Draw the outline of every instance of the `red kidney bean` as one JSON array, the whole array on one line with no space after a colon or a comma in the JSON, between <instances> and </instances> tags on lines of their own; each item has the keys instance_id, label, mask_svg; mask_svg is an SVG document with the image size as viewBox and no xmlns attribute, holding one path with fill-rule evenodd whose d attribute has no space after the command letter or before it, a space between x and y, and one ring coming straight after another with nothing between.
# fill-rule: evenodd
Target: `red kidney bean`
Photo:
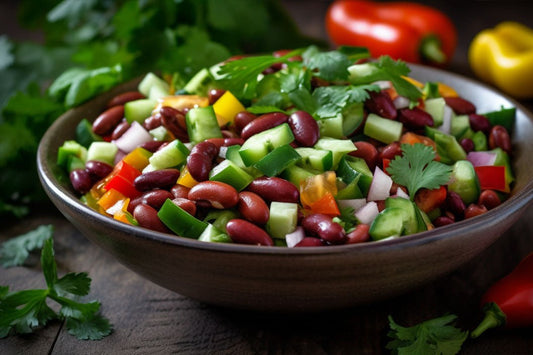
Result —
<instances>
[{"instance_id":1,"label":"red kidney bean","mask_svg":"<svg viewBox=\"0 0 533 355\"><path fill-rule=\"evenodd\" d=\"M127 207L127 211L133 215L133 211L134 211L136 207L142 203L142 195L141 195L130 200Z\"/></svg>"},{"instance_id":2,"label":"red kidney bean","mask_svg":"<svg viewBox=\"0 0 533 355\"><path fill-rule=\"evenodd\" d=\"M124 117L124 105L118 105L110 108L101 113L96 119L93 123L92 128L93 132L99 135L104 136L110 134L112 131L120 122Z\"/></svg>"},{"instance_id":3,"label":"red kidney bean","mask_svg":"<svg viewBox=\"0 0 533 355\"><path fill-rule=\"evenodd\" d=\"M164 169L147 172L142 174L135 178L134 183L135 188L140 191L146 191L151 190L156 188L160 188L165 189L175 185L178 178L179 178L180 172L178 169L168 168L169 169Z\"/></svg>"},{"instance_id":4,"label":"red kidney bean","mask_svg":"<svg viewBox=\"0 0 533 355\"><path fill-rule=\"evenodd\" d=\"M368 142L364 141L355 141L354 144L357 150L350 152L349 155L360 158L364 159L371 171L374 171L374 169L377 164L379 159L379 155L378 151L375 146Z\"/></svg>"},{"instance_id":5,"label":"red kidney bean","mask_svg":"<svg viewBox=\"0 0 533 355\"><path fill-rule=\"evenodd\" d=\"M141 197L141 202L150 206L157 210L159 210L163 204L167 199L174 199L174 195L169 191L161 189L156 189L144 193Z\"/></svg>"},{"instance_id":6,"label":"red kidney bean","mask_svg":"<svg viewBox=\"0 0 533 355\"><path fill-rule=\"evenodd\" d=\"M448 216L439 216L433 220L433 225L436 227L452 224L455 222L453 219Z\"/></svg>"},{"instance_id":7,"label":"red kidney bean","mask_svg":"<svg viewBox=\"0 0 533 355\"><path fill-rule=\"evenodd\" d=\"M316 76L312 76L311 81L311 85L312 89L315 89L319 87L324 87L332 85L330 83L330 82Z\"/></svg>"},{"instance_id":8,"label":"red kidney bean","mask_svg":"<svg viewBox=\"0 0 533 355\"><path fill-rule=\"evenodd\" d=\"M259 177L254 180L248 185L246 189L257 194L267 201L287 202L298 203L299 201L299 191L297 187L288 181L277 177Z\"/></svg>"},{"instance_id":9,"label":"red kidney bean","mask_svg":"<svg viewBox=\"0 0 533 355\"><path fill-rule=\"evenodd\" d=\"M184 210L188 213L195 217L197 209L197 208L195 203L192 201L186 198L176 198L172 199L173 203Z\"/></svg>"},{"instance_id":10,"label":"red kidney bean","mask_svg":"<svg viewBox=\"0 0 533 355\"><path fill-rule=\"evenodd\" d=\"M495 191L491 190L483 190L480 195L478 199L478 204L484 206L489 210L493 209L501 204L501 200L497 193Z\"/></svg>"},{"instance_id":11,"label":"red kidney bean","mask_svg":"<svg viewBox=\"0 0 533 355\"><path fill-rule=\"evenodd\" d=\"M283 49L281 50L277 50L272 53L273 56L277 58L284 56L290 53L293 50L287 49ZM288 60L290 62L299 62L303 61L303 59L301 55L294 55L296 56L289 57Z\"/></svg>"},{"instance_id":12,"label":"red kidney bean","mask_svg":"<svg viewBox=\"0 0 533 355\"><path fill-rule=\"evenodd\" d=\"M319 138L320 134L319 127L317 122L308 112L299 110L295 112L290 115L288 119L288 123L296 140L300 146L306 147L310 147L315 145Z\"/></svg>"},{"instance_id":13,"label":"red kidney bean","mask_svg":"<svg viewBox=\"0 0 533 355\"><path fill-rule=\"evenodd\" d=\"M474 114L469 114L469 119L470 127L475 131L481 131L487 134L490 132L491 126L490 122L485 116L473 113Z\"/></svg>"},{"instance_id":14,"label":"red kidney bean","mask_svg":"<svg viewBox=\"0 0 533 355\"><path fill-rule=\"evenodd\" d=\"M287 122L288 117L285 113L279 112L270 113L264 114L249 123L242 129L241 133L241 137L246 140L253 135L269 129L280 125Z\"/></svg>"},{"instance_id":15,"label":"red kidney bean","mask_svg":"<svg viewBox=\"0 0 533 355\"><path fill-rule=\"evenodd\" d=\"M188 194L190 190L190 188L180 184L175 184L170 190L171 193L173 194L174 198L188 198Z\"/></svg>"},{"instance_id":16,"label":"red kidney bean","mask_svg":"<svg viewBox=\"0 0 533 355\"><path fill-rule=\"evenodd\" d=\"M428 113L417 107L411 109L407 108L399 110L398 121L402 122L408 129L415 130L422 129L426 126L433 126L434 122L432 116Z\"/></svg>"},{"instance_id":17,"label":"red kidney bean","mask_svg":"<svg viewBox=\"0 0 533 355\"><path fill-rule=\"evenodd\" d=\"M155 141L149 141L142 144L141 147L153 153L157 151L165 142L163 141L157 141L153 140Z\"/></svg>"},{"instance_id":18,"label":"red kidney bean","mask_svg":"<svg viewBox=\"0 0 533 355\"><path fill-rule=\"evenodd\" d=\"M169 106L162 106L159 112L161 116L161 122L164 127L169 131L177 138L185 142L189 141L185 120L186 122L185 115L182 111L173 108Z\"/></svg>"},{"instance_id":19,"label":"red kidney bean","mask_svg":"<svg viewBox=\"0 0 533 355\"><path fill-rule=\"evenodd\" d=\"M265 201L258 195L252 192L248 191L243 191L239 193L238 212L247 220L253 223L258 225L262 225L266 224L269 218L269 208Z\"/></svg>"},{"instance_id":20,"label":"red kidney bean","mask_svg":"<svg viewBox=\"0 0 533 355\"><path fill-rule=\"evenodd\" d=\"M397 115L397 111L392 100L391 99L389 94L383 91L376 92L376 91L369 92L370 98L366 100L364 104L367 110L380 116L385 118L392 119L396 119Z\"/></svg>"},{"instance_id":21,"label":"red kidney bean","mask_svg":"<svg viewBox=\"0 0 533 355\"><path fill-rule=\"evenodd\" d=\"M457 219L461 219L464 215L465 205L463 201L459 195L456 192L450 191L447 192L446 200L446 204L447 208Z\"/></svg>"},{"instance_id":22,"label":"red kidney bean","mask_svg":"<svg viewBox=\"0 0 533 355\"><path fill-rule=\"evenodd\" d=\"M234 131L222 129L221 132L223 138L228 139L238 138L238 137L237 133L233 132Z\"/></svg>"},{"instance_id":23,"label":"red kidney bean","mask_svg":"<svg viewBox=\"0 0 533 355\"><path fill-rule=\"evenodd\" d=\"M446 103L456 114L461 115L465 114L467 115L472 114L476 112L476 107L469 101L463 98L459 97L444 97L444 99Z\"/></svg>"},{"instance_id":24,"label":"red kidney bean","mask_svg":"<svg viewBox=\"0 0 533 355\"><path fill-rule=\"evenodd\" d=\"M197 181L201 182L209 179L209 172L211 171L214 161L218 155L219 149L216 145L209 141L203 141L194 146L191 151L187 159L187 168L192 177Z\"/></svg>"},{"instance_id":25,"label":"red kidney bean","mask_svg":"<svg viewBox=\"0 0 533 355\"><path fill-rule=\"evenodd\" d=\"M238 193L234 187L226 183L215 181L205 181L199 183L191 188L188 195L188 199L194 201L208 201L213 208L220 209L225 209L235 207L239 200Z\"/></svg>"},{"instance_id":26,"label":"red kidney bean","mask_svg":"<svg viewBox=\"0 0 533 355\"><path fill-rule=\"evenodd\" d=\"M208 95L209 105L213 105L226 91L227 90L219 89L215 89L215 88L208 91Z\"/></svg>"},{"instance_id":27,"label":"red kidney bean","mask_svg":"<svg viewBox=\"0 0 533 355\"><path fill-rule=\"evenodd\" d=\"M304 237L300 242L295 245L295 247L307 247L318 246L322 246L326 245L325 241L319 238L313 237Z\"/></svg>"},{"instance_id":28,"label":"red kidney bean","mask_svg":"<svg viewBox=\"0 0 533 355\"><path fill-rule=\"evenodd\" d=\"M95 181L99 180L105 177L111 173L114 167L104 162L93 160L91 160L86 162L85 166L85 170L90 174L92 180Z\"/></svg>"},{"instance_id":29,"label":"red kidney bean","mask_svg":"<svg viewBox=\"0 0 533 355\"><path fill-rule=\"evenodd\" d=\"M93 181L89 173L86 169L76 169L71 171L69 175L70 181L73 187L78 193L83 194L87 193L92 187Z\"/></svg>"},{"instance_id":30,"label":"red kidney bean","mask_svg":"<svg viewBox=\"0 0 533 355\"><path fill-rule=\"evenodd\" d=\"M462 138L460 142L461 147L463 148L466 153L468 153L475 150L475 145L471 138Z\"/></svg>"},{"instance_id":31,"label":"red kidney bean","mask_svg":"<svg viewBox=\"0 0 533 355\"><path fill-rule=\"evenodd\" d=\"M255 119L258 117L254 114L250 112L246 111L242 111L238 113L237 113L234 119L234 121L235 129L236 133L240 134L243 128Z\"/></svg>"},{"instance_id":32,"label":"red kidney bean","mask_svg":"<svg viewBox=\"0 0 533 355\"><path fill-rule=\"evenodd\" d=\"M160 112L155 114L145 119L142 125L147 131L160 127L162 124L162 120Z\"/></svg>"},{"instance_id":33,"label":"red kidney bean","mask_svg":"<svg viewBox=\"0 0 533 355\"><path fill-rule=\"evenodd\" d=\"M399 142L393 142L379 149L379 160L386 159L393 159L398 155L402 155L402 153L401 146Z\"/></svg>"},{"instance_id":34,"label":"red kidney bean","mask_svg":"<svg viewBox=\"0 0 533 355\"><path fill-rule=\"evenodd\" d=\"M302 226L307 233L317 236L329 243L336 244L343 244L346 240L346 235L343 228L340 224L333 221L331 217L324 214L316 213L315 214L311 214L305 217L302 222Z\"/></svg>"},{"instance_id":35,"label":"red kidney bean","mask_svg":"<svg viewBox=\"0 0 533 355\"><path fill-rule=\"evenodd\" d=\"M157 214L157 211L152 207L142 203L137 205L133 211L133 216L140 226L148 229L160 232L168 233L169 231L167 227L162 223Z\"/></svg>"},{"instance_id":36,"label":"red kidney bean","mask_svg":"<svg viewBox=\"0 0 533 355\"><path fill-rule=\"evenodd\" d=\"M252 223L242 219L231 219L226 225L226 230L228 234L232 241L236 243L256 245L269 246L273 246L273 241L266 231Z\"/></svg>"},{"instance_id":37,"label":"red kidney bean","mask_svg":"<svg viewBox=\"0 0 533 355\"><path fill-rule=\"evenodd\" d=\"M121 137L131 126L129 122L125 119L122 119L122 120L114 129L111 134L111 139L114 140L115 140Z\"/></svg>"},{"instance_id":38,"label":"red kidney bean","mask_svg":"<svg viewBox=\"0 0 533 355\"><path fill-rule=\"evenodd\" d=\"M350 232L346 235L347 239L346 243L349 244L361 243L369 240L370 238L369 232L370 226L367 224L360 224L356 226L354 230Z\"/></svg>"},{"instance_id":39,"label":"red kidney bean","mask_svg":"<svg viewBox=\"0 0 533 355\"><path fill-rule=\"evenodd\" d=\"M130 92L125 92L114 97L107 103L107 108L113 107L114 106L123 105L128 102L145 98L145 96L141 93L137 91L128 91Z\"/></svg>"},{"instance_id":40,"label":"red kidney bean","mask_svg":"<svg viewBox=\"0 0 533 355\"><path fill-rule=\"evenodd\" d=\"M472 203L473 204L468 205L464 212L464 218L466 219L474 217L482 214L487 212L488 211L486 207L484 205L480 205Z\"/></svg>"},{"instance_id":41,"label":"red kidney bean","mask_svg":"<svg viewBox=\"0 0 533 355\"><path fill-rule=\"evenodd\" d=\"M494 125L490 131L489 138L488 136L489 146L491 149L500 148L508 154L512 154L512 146L510 137L508 132L506 128L500 125Z\"/></svg>"}]
</instances>

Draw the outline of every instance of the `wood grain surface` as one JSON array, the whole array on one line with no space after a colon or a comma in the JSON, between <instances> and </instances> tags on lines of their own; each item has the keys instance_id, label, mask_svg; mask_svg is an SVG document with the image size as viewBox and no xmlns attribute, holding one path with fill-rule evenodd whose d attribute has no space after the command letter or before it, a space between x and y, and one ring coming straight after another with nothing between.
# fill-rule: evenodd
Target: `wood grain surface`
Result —
<instances>
[{"instance_id":1,"label":"wood grain surface","mask_svg":"<svg viewBox=\"0 0 533 355\"><path fill-rule=\"evenodd\" d=\"M0 340L0 354L286 354L386 354L388 319L389 314L401 325L410 325L449 313L459 315L459 327L472 330L481 317L478 305L481 295L492 283L506 274L527 254L533 250L533 209L529 209L518 222L493 245L472 261L453 272L410 293L383 302L341 311L297 316L236 311L202 304L159 287L133 273L88 241L50 205L45 205L23 221L1 221L0 242L28 231L42 224L53 224L55 228L54 240L59 273L87 271L93 280L90 297L101 301L103 314L114 324L114 333L100 341L81 341L70 335L61 322L54 322L30 335L9 337ZM465 1L461 2L429 1L451 15L460 30L459 48L450 70L471 76L466 60L466 46L476 32L504 20L519 20L533 28L532 7L529 2ZM532 328L509 330L501 329L489 331L478 339L466 341L461 354L533 354ZM322 25L323 15L329 1L291 1L283 1L305 32L317 36L325 36ZM10 285L12 290L45 287L37 255L32 255L26 266L0 270L0 285ZM528 109L533 110L533 101L521 101Z\"/></svg>"}]
</instances>

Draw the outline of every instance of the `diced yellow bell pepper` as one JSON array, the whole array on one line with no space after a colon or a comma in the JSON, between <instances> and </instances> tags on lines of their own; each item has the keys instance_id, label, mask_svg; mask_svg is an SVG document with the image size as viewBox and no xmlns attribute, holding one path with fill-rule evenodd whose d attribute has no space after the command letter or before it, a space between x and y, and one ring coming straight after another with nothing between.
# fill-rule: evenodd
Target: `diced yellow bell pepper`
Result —
<instances>
[{"instance_id":1,"label":"diced yellow bell pepper","mask_svg":"<svg viewBox=\"0 0 533 355\"><path fill-rule=\"evenodd\" d=\"M186 167L181 171L179 178L178 177L177 183L186 187L191 188L197 184L198 184L198 181L197 181L193 178L189 172Z\"/></svg>"},{"instance_id":2,"label":"diced yellow bell pepper","mask_svg":"<svg viewBox=\"0 0 533 355\"><path fill-rule=\"evenodd\" d=\"M240 112L245 110L245 108L242 104L230 91L226 91L213 105L213 108L217 117L217 121L221 127L233 122L236 115Z\"/></svg>"},{"instance_id":3,"label":"diced yellow bell pepper","mask_svg":"<svg viewBox=\"0 0 533 355\"><path fill-rule=\"evenodd\" d=\"M327 172L317 175L312 176L301 182L300 187L300 199L303 206L306 207L311 206L315 202L319 200L327 194L336 195L338 190L337 187L336 175L334 171L327 171Z\"/></svg>"},{"instance_id":4,"label":"diced yellow bell pepper","mask_svg":"<svg viewBox=\"0 0 533 355\"><path fill-rule=\"evenodd\" d=\"M158 112L163 106L168 106L178 110L182 110L188 108L201 107L205 107L209 105L209 98L196 95L175 95L173 96L167 96L160 100L154 111L154 112Z\"/></svg>"},{"instance_id":5,"label":"diced yellow bell pepper","mask_svg":"<svg viewBox=\"0 0 533 355\"><path fill-rule=\"evenodd\" d=\"M118 191L114 189L110 189L104 194L102 196L97 202L97 203L103 210L107 210L113 206L118 202L120 201L124 201L126 198L123 194Z\"/></svg>"},{"instance_id":6,"label":"diced yellow bell pepper","mask_svg":"<svg viewBox=\"0 0 533 355\"><path fill-rule=\"evenodd\" d=\"M152 154L151 152L141 147L137 147L123 158L123 161L128 164L141 171L149 164L149 159Z\"/></svg>"}]
</instances>

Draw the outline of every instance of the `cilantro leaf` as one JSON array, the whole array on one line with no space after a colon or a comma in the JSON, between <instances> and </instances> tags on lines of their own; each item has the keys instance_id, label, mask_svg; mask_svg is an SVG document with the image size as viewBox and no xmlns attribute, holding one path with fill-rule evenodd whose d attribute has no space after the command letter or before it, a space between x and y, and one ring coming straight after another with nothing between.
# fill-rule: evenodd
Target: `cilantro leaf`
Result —
<instances>
[{"instance_id":1,"label":"cilantro leaf","mask_svg":"<svg viewBox=\"0 0 533 355\"><path fill-rule=\"evenodd\" d=\"M313 113L318 119L334 117L343 111L345 108L354 103L364 102L369 96L368 91L378 91L379 87L376 85L360 85L356 86L352 85L346 85L342 86L326 86L317 88L313 92L313 97L315 98L317 110Z\"/></svg>"},{"instance_id":2,"label":"cilantro leaf","mask_svg":"<svg viewBox=\"0 0 533 355\"><path fill-rule=\"evenodd\" d=\"M85 320L74 319L76 318L67 318L66 326L70 334L76 337L81 340L99 340L108 335L112 332L112 326L109 321L109 320L99 314L96 314Z\"/></svg>"},{"instance_id":3,"label":"cilantro leaf","mask_svg":"<svg viewBox=\"0 0 533 355\"><path fill-rule=\"evenodd\" d=\"M80 296L84 296L88 294L90 288L91 280L85 272L80 273L69 273L58 279L53 286L53 288L57 294L61 296L69 294Z\"/></svg>"},{"instance_id":4,"label":"cilantro leaf","mask_svg":"<svg viewBox=\"0 0 533 355\"><path fill-rule=\"evenodd\" d=\"M1 35L3 36L0 36L0 70L2 70L8 67L13 63L15 59L12 53L13 45L5 35Z\"/></svg>"},{"instance_id":5,"label":"cilantro leaf","mask_svg":"<svg viewBox=\"0 0 533 355\"><path fill-rule=\"evenodd\" d=\"M320 52L316 46L310 46L302 55L305 65L312 70L316 69L318 71L316 75L321 78L328 81L342 80L346 80L349 74L348 67L353 64L353 61L348 58L345 54L339 51Z\"/></svg>"},{"instance_id":6,"label":"cilantro leaf","mask_svg":"<svg viewBox=\"0 0 533 355\"><path fill-rule=\"evenodd\" d=\"M460 350L462 345L468 336L468 332L460 330L451 324L458 318L454 315L447 315L426 321L411 327L403 327L394 322L393 318L389 315L389 323L391 330L388 335L392 340L387 344L387 348L398 354L418 354L422 355L431 354L437 354L450 355L457 354Z\"/></svg>"},{"instance_id":7,"label":"cilantro leaf","mask_svg":"<svg viewBox=\"0 0 533 355\"><path fill-rule=\"evenodd\" d=\"M0 249L0 263L4 268L21 265L23 264L29 255L29 252L33 250L42 248L45 241L51 238L53 233L53 225L42 225L31 231L22 235L13 238L3 243Z\"/></svg>"},{"instance_id":8,"label":"cilantro leaf","mask_svg":"<svg viewBox=\"0 0 533 355\"><path fill-rule=\"evenodd\" d=\"M438 188L449 181L452 171L452 167L434 160L435 154L433 148L420 143L413 144L415 145L402 144L403 156L397 156L390 163L387 171L391 176L394 182L407 188L412 201L416 193L420 188L434 189Z\"/></svg>"}]
</instances>

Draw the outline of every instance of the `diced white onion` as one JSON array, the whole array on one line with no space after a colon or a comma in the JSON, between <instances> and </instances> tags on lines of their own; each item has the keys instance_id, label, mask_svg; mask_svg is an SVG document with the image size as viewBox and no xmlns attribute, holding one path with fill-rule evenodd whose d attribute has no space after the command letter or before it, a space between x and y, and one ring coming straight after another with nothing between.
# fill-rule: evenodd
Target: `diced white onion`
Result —
<instances>
[{"instance_id":1,"label":"diced white onion","mask_svg":"<svg viewBox=\"0 0 533 355\"><path fill-rule=\"evenodd\" d=\"M400 188L398 188L396 192L396 196L399 197L401 197L407 199L411 198L409 196L409 195Z\"/></svg>"},{"instance_id":2,"label":"diced white onion","mask_svg":"<svg viewBox=\"0 0 533 355\"><path fill-rule=\"evenodd\" d=\"M474 167L479 166L493 166L496 159L496 153L489 152L485 151L472 151L467 154L467 160L471 162Z\"/></svg>"},{"instance_id":3,"label":"diced white onion","mask_svg":"<svg viewBox=\"0 0 533 355\"><path fill-rule=\"evenodd\" d=\"M354 211L356 211L365 205L367 202L365 198L361 198L359 199L353 199L339 200L337 201L339 208L343 208L350 207L354 209Z\"/></svg>"},{"instance_id":4,"label":"diced white onion","mask_svg":"<svg viewBox=\"0 0 533 355\"><path fill-rule=\"evenodd\" d=\"M452 109L447 105L445 105L444 108L443 118L443 122L442 125L438 127L439 128L437 129L446 134L450 134L451 130L451 123L453 115L454 114Z\"/></svg>"},{"instance_id":5,"label":"diced white onion","mask_svg":"<svg viewBox=\"0 0 533 355\"><path fill-rule=\"evenodd\" d=\"M375 201L384 200L390 196L390 191L393 182L390 176L385 173L378 167L376 167L374 173L371 185L370 186L367 198L368 201Z\"/></svg>"},{"instance_id":6,"label":"diced white onion","mask_svg":"<svg viewBox=\"0 0 533 355\"><path fill-rule=\"evenodd\" d=\"M394 105L396 109L401 109L409 107L410 101L407 97L401 96L397 96L393 101Z\"/></svg>"},{"instance_id":7,"label":"diced white onion","mask_svg":"<svg viewBox=\"0 0 533 355\"><path fill-rule=\"evenodd\" d=\"M142 125L135 121L131 125L129 129L120 137L116 140L114 142L121 151L128 153L132 151L132 150L146 142L153 140L152 136Z\"/></svg>"},{"instance_id":8,"label":"diced white onion","mask_svg":"<svg viewBox=\"0 0 533 355\"><path fill-rule=\"evenodd\" d=\"M294 231L288 234L286 234L285 239L286 239L287 247L293 247L303 240L305 236L305 233L303 228L304 227L298 226Z\"/></svg>"},{"instance_id":9,"label":"diced white onion","mask_svg":"<svg viewBox=\"0 0 533 355\"><path fill-rule=\"evenodd\" d=\"M372 201L371 201L367 203L361 208L355 212L355 217L357 218L360 223L367 224L371 224L379 213L379 210L376 202Z\"/></svg>"}]
</instances>

